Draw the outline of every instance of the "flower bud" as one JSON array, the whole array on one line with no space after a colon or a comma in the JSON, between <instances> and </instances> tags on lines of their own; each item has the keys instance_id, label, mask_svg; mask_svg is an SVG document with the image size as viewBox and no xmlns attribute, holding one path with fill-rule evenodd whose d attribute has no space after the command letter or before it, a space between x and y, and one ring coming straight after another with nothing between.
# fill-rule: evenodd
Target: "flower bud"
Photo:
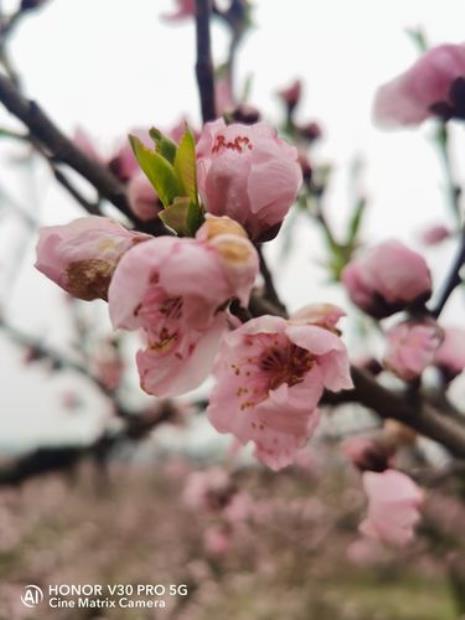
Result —
<instances>
[{"instance_id":1,"label":"flower bud","mask_svg":"<svg viewBox=\"0 0 465 620\"><path fill-rule=\"evenodd\" d=\"M436 353L443 339L443 332L434 320L424 320L422 321L405 321L394 326L386 332L387 349L384 359L385 366L400 378L406 381L412 381L419 377L428 365L432 365Z\"/></svg>"},{"instance_id":2,"label":"flower bud","mask_svg":"<svg viewBox=\"0 0 465 620\"><path fill-rule=\"evenodd\" d=\"M374 117L381 125L390 126L416 125L435 115L447 119L456 116L462 119L465 111L464 90L463 85L465 74L465 45L444 44L430 49L405 72L379 88L374 103Z\"/></svg>"},{"instance_id":3,"label":"flower bud","mask_svg":"<svg viewBox=\"0 0 465 620\"><path fill-rule=\"evenodd\" d=\"M102 217L90 216L81 218L67 225L46 227L41 229L37 246L37 255L36 268L74 297L88 301L99 298L106 299L109 285L114 271L122 255L136 244L151 237L141 233L129 231L117 223Z\"/></svg>"},{"instance_id":4,"label":"flower bud","mask_svg":"<svg viewBox=\"0 0 465 620\"><path fill-rule=\"evenodd\" d=\"M297 159L297 150L279 138L271 127L263 122L252 125L234 124L227 126L222 119L206 124L197 146L198 178L199 191L208 212L215 215L227 215L242 224L252 239L257 240L269 237L270 231L276 232L297 196L302 180L302 174Z\"/></svg>"},{"instance_id":5,"label":"flower bud","mask_svg":"<svg viewBox=\"0 0 465 620\"><path fill-rule=\"evenodd\" d=\"M383 318L412 305L424 302L430 297L432 289L432 283L430 271L422 256L408 248L398 241L393 240L382 243L367 250L361 255L350 262L344 269L342 273L342 281L353 303L367 313L376 318Z\"/></svg>"}]
</instances>

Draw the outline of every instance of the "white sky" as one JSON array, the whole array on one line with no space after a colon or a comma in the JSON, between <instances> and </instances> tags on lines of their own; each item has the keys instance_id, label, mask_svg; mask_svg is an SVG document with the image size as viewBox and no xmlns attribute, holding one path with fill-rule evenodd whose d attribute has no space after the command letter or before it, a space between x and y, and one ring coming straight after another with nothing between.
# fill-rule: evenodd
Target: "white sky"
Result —
<instances>
[{"instance_id":1,"label":"white sky","mask_svg":"<svg viewBox=\"0 0 465 620\"><path fill-rule=\"evenodd\" d=\"M242 47L239 58L239 83L250 74L254 77L251 101L261 107L270 120L277 119L276 89L298 76L306 82L306 96L299 112L301 120L318 119L324 127L326 138L317 155L335 166L336 172L326 206L339 230L347 214L347 169L355 155L362 155L367 164L364 182L371 205L364 236L372 241L394 235L412 243L423 223L447 219L441 187L441 170L428 138L432 127L386 134L372 126L370 112L375 87L412 63L417 53L403 29L422 24L432 42L460 42L465 39L463 0L393 0L384 3L371 0L286 0L256 0L256 29ZM186 113L195 123L199 122L198 103L193 74L194 27L190 22L172 27L159 21L158 14L170 11L171 0L53 0L40 14L23 21L11 48L27 90L67 132L80 124L107 146L132 127L147 125L168 127ZM61 385L71 378L48 382L43 372L18 365L18 351L0 339L0 444L90 435L102 414L101 401L82 388L91 405L87 414L65 417L58 405ZM59 345L66 330L66 315L59 310L60 296L55 287L32 269L32 253L28 258L10 306L10 319L24 330L38 334ZM341 293L327 287L318 264L322 251L318 230L304 222L296 236L294 256L280 272L279 286L292 308L312 301L335 300L348 307ZM12 190L18 200L49 223L67 222L73 215L67 197L55 187L44 170L34 171L35 187L33 194L26 172L13 175L7 161L12 155L11 147L1 147L0 184L13 183ZM440 278L454 244L428 252L429 259ZM214 26L214 50L218 62L224 58L225 38L221 26ZM464 149L463 129L457 129L457 157ZM0 240L7 241L14 232L11 226L0 231ZM1 111L0 124L13 123Z\"/></svg>"}]
</instances>

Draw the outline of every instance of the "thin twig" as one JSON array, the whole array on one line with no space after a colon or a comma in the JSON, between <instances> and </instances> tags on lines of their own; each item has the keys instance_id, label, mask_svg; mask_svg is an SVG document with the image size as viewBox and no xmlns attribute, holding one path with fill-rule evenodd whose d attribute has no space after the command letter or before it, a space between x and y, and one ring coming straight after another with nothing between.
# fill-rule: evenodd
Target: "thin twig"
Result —
<instances>
[{"instance_id":1,"label":"thin twig","mask_svg":"<svg viewBox=\"0 0 465 620\"><path fill-rule=\"evenodd\" d=\"M216 119L214 73L211 52L210 22L211 10L211 4L210 0L196 0L196 50L197 54L196 67L196 74L201 106L201 110L203 123Z\"/></svg>"},{"instance_id":2,"label":"thin twig","mask_svg":"<svg viewBox=\"0 0 465 620\"><path fill-rule=\"evenodd\" d=\"M286 313L286 308L284 304L281 300L274 284L273 276L268 266L261 246L257 244L257 250L259 258L261 274L263 278L265 291L264 298L277 306L282 312Z\"/></svg>"},{"instance_id":3,"label":"thin twig","mask_svg":"<svg viewBox=\"0 0 465 620\"><path fill-rule=\"evenodd\" d=\"M435 318L439 317L450 296L456 288L458 286L462 283L460 272L465 263L465 228L462 230L460 246L455 259L448 274L437 302L431 313Z\"/></svg>"}]
</instances>

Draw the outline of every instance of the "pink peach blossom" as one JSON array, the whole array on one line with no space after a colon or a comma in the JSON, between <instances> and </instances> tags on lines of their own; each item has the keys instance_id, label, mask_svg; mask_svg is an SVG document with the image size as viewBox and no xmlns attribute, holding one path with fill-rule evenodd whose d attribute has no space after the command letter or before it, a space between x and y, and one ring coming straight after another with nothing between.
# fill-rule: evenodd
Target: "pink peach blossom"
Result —
<instances>
[{"instance_id":1,"label":"pink peach blossom","mask_svg":"<svg viewBox=\"0 0 465 620\"><path fill-rule=\"evenodd\" d=\"M235 488L229 475L225 470L217 467L213 467L203 471L195 471L191 473L187 479L183 494L183 499L187 506L195 510L217 511L222 509L228 503L235 492Z\"/></svg>"},{"instance_id":2,"label":"pink peach blossom","mask_svg":"<svg viewBox=\"0 0 465 620\"><path fill-rule=\"evenodd\" d=\"M254 442L258 458L273 469L278 470L292 463L297 452L312 433L319 421L319 414L316 408L325 388L334 391L352 387L346 350L342 342L336 334L316 325L287 321L279 317L263 316L252 320L225 336L214 366L216 385L212 392L207 413L212 424L220 432L233 434L241 443Z\"/></svg>"},{"instance_id":3,"label":"pink peach blossom","mask_svg":"<svg viewBox=\"0 0 465 620\"><path fill-rule=\"evenodd\" d=\"M396 470L389 469L381 473L367 472L363 473L363 484L368 497L368 516L360 525L360 531L369 538L375 539L387 544L401 547L411 542L414 536L414 527L420 519L420 510L423 500L423 494L420 488L406 475Z\"/></svg>"},{"instance_id":4,"label":"pink peach blossom","mask_svg":"<svg viewBox=\"0 0 465 620\"><path fill-rule=\"evenodd\" d=\"M134 248L124 256L114 274L109 291L110 315L114 326L130 330L141 329L148 346L137 353L137 362L142 388L149 393L162 397L180 394L196 387L205 379L210 369L223 332L229 328L232 318L224 309L230 299L237 298L246 306L258 268L258 259L252 244L245 239L235 235L218 235L207 241L186 238L160 237ZM200 239L204 234L203 226L198 232Z\"/></svg>"},{"instance_id":5,"label":"pink peach blossom","mask_svg":"<svg viewBox=\"0 0 465 620\"><path fill-rule=\"evenodd\" d=\"M408 305L427 300L431 294L432 286L431 274L423 257L396 240L391 240L379 244L367 250L358 257L353 259L344 269L342 273L342 281L353 303L369 314L377 318L382 318L403 309Z\"/></svg>"},{"instance_id":6,"label":"pink peach blossom","mask_svg":"<svg viewBox=\"0 0 465 620\"><path fill-rule=\"evenodd\" d=\"M204 531L204 543L205 549L209 554L219 556L225 555L227 553L232 549L233 543L233 538L231 529L227 526L211 525Z\"/></svg>"},{"instance_id":7,"label":"pink peach blossom","mask_svg":"<svg viewBox=\"0 0 465 620\"><path fill-rule=\"evenodd\" d=\"M345 439L341 445L342 452L353 464L357 468L362 471L370 471L381 472L387 469L392 459L394 448L379 438L363 436L355 436Z\"/></svg>"},{"instance_id":8,"label":"pink peach blossom","mask_svg":"<svg viewBox=\"0 0 465 620\"><path fill-rule=\"evenodd\" d=\"M141 172L135 174L130 180L127 187L127 195L130 208L133 213L142 221L149 221L156 218L162 207L161 203L152 185L146 176Z\"/></svg>"},{"instance_id":9,"label":"pink peach blossom","mask_svg":"<svg viewBox=\"0 0 465 620\"><path fill-rule=\"evenodd\" d=\"M450 377L454 377L462 372L465 367L465 329L457 327L449 327L444 329L444 341L436 353L435 364L447 373Z\"/></svg>"},{"instance_id":10,"label":"pink peach blossom","mask_svg":"<svg viewBox=\"0 0 465 620\"><path fill-rule=\"evenodd\" d=\"M195 16L196 10L196 5L195 0L175 0L176 7L172 13L162 15L162 18L166 21L170 21L174 22L179 21Z\"/></svg>"},{"instance_id":11,"label":"pink peach blossom","mask_svg":"<svg viewBox=\"0 0 465 620\"><path fill-rule=\"evenodd\" d=\"M375 98L374 107L374 117L376 121L385 126L417 125L437 113L441 115L453 114L454 101L451 97L451 88L456 78L465 78L465 45L444 44L430 49L405 72L379 88Z\"/></svg>"},{"instance_id":12,"label":"pink peach blossom","mask_svg":"<svg viewBox=\"0 0 465 620\"><path fill-rule=\"evenodd\" d=\"M283 102L292 109L296 107L299 102L301 98L303 89L301 80L296 79L288 86L278 91L278 95Z\"/></svg>"},{"instance_id":13,"label":"pink peach blossom","mask_svg":"<svg viewBox=\"0 0 465 620\"><path fill-rule=\"evenodd\" d=\"M443 340L443 332L434 320L412 321L399 323L388 330L386 334L387 348L384 358L384 364L400 378L406 381L414 380L421 375L425 368L433 363L435 355Z\"/></svg>"},{"instance_id":14,"label":"pink peach blossom","mask_svg":"<svg viewBox=\"0 0 465 620\"><path fill-rule=\"evenodd\" d=\"M443 241L451 237L452 233L450 229L446 226L441 224L434 224L436 225L431 225L423 230L420 235L420 239L424 245L428 246L432 246L437 245Z\"/></svg>"},{"instance_id":15,"label":"pink peach blossom","mask_svg":"<svg viewBox=\"0 0 465 620\"><path fill-rule=\"evenodd\" d=\"M104 217L88 216L76 220L66 225L44 227L40 230L37 251L36 268L74 297L86 300L91 300L99 298L106 299L109 283L115 268L123 254L136 245L151 238L147 235L127 230L119 224Z\"/></svg>"},{"instance_id":16,"label":"pink peach blossom","mask_svg":"<svg viewBox=\"0 0 465 620\"><path fill-rule=\"evenodd\" d=\"M281 224L290 207L296 199L302 180L302 173L297 160L297 150L279 138L271 127L264 123L257 123L252 125L232 124L228 126L221 119L205 125L197 146L199 190L208 212L217 215L227 215L242 224L253 239L269 237Z\"/></svg>"}]
</instances>

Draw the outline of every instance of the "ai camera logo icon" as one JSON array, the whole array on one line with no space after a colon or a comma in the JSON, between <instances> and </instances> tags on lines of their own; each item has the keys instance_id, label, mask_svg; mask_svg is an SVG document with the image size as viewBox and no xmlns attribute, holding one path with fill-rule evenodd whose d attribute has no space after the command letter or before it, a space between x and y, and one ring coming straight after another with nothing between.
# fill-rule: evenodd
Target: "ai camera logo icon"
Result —
<instances>
[{"instance_id":1,"label":"ai camera logo icon","mask_svg":"<svg viewBox=\"0 0 465 620\"><path fill-rule=\"evenodd\" d=\"M30 584L30 585L25 586L25 591L21 598L22 603L29 608L33 608L40 604L43 600L44 596L43 592L41 588L35 585Z\"/></svg>"}]
</instances>

